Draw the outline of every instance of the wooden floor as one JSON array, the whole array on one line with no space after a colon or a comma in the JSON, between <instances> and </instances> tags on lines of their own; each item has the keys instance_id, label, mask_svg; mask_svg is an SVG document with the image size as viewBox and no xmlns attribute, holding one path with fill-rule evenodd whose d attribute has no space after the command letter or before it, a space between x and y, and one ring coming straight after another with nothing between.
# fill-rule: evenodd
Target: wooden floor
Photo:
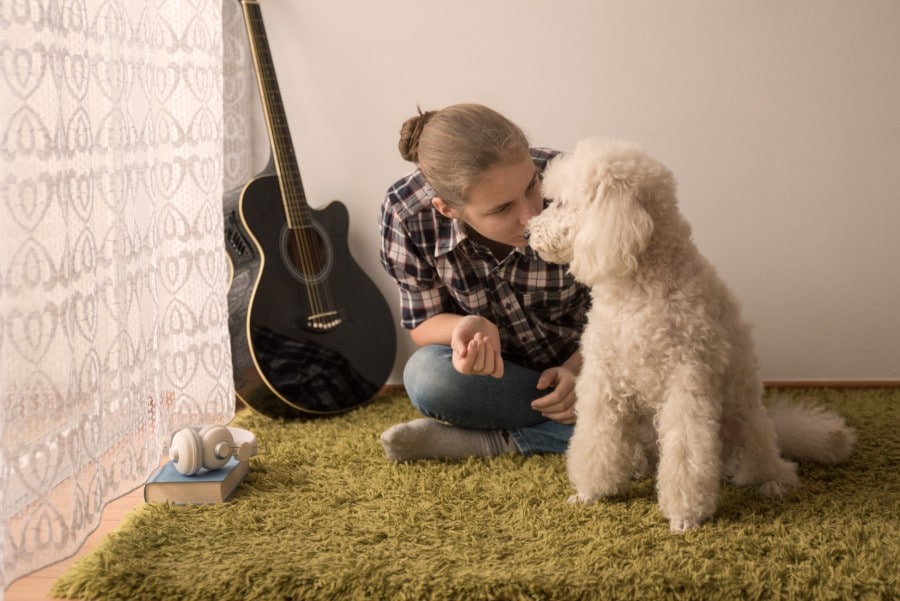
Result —
<instances>
[{"instance_id":1,"label":"wooden floor","mask_svg":"<svg viewBox=\"0 0 900 601\"><path fill-rule=\"evenodd\" d=\"M84 555L102 540L104 536L115 529L128 513L144 502L143 495L143 487L140 487L106 506L102 515L100 525L88 538L75 556L59 562L14 582L5 592L3 597L4 601L48 601L52 599L49 594L50 589L55 580L62 575L79 557Z\"/></svg>"},{"instance_id":2,"label":"wooden floor","mask_svg":"<svg viewBox=\"0 0 900 601\"><path fill-rule=\"evenodd\" d=\"M3 601L50 601L55 599L49 595L50 588L57 578L63 575L76 560L85 555L109 533L116 529L121 521L136 507L144 503L143 492L143 485L109 504L104 508L98 528L87 538L85 542L75 555L16 581L4 592ZM235 409L235 415L247 408L242 403L238 402ZM160 466L165 462L161 459Z\"/></svg>"}]
</instances>

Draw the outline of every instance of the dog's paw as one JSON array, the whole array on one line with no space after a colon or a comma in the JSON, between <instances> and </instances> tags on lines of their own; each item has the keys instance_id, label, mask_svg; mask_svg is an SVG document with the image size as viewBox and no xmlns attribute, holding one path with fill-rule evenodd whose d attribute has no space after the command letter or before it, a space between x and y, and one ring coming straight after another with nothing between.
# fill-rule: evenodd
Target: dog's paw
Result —
<instances>
[{"instance_id":1,"label":"dog's paw","mask_svg":"<svg viewBox=\"0 0 900 601\"><path fill-rule=\"evenodd\" d=\"M702 524L704 520L695 518L682 517L684 518L674 518L670 519L670 531L676 533L683 533L691 529L697 528Z\"/></svg>"},{"instance_id":2,"label":"dog's paw","mask_svg":"<svg viewBox=\"0 0 900 601\"><path fill-rule=\"evenodd\" d=\"M574 505L577 504L591 505L598 501L600 497L593 496L580 493L576 493L568 497L567 502Z\"/></svg>"},{"instance_id":3,"label":"dog's paw","mask_svg":"<svg viewBox=\"0 0 900 601\"><path fill-rule=\"evenodd\" d=\"M765 497L775 499L784 497L790 491L800 485L800 480L796 472L796 464L786 461L782 463L778 472L772 479L761 483L758 487L759 492Z\"/></svg>"},{"instance_id":4,"label":"dog's paw","mask_svg":"<svg viewBox=\"0 0 900 601\"><path fill-rule=\"evenodd\" d=\"M764 496L768 498L776 499L784 497L789 492L792 487L784 483L777 481L769 481L762 484L758 487L759 492Z\"/></svg>"}]
</instances>

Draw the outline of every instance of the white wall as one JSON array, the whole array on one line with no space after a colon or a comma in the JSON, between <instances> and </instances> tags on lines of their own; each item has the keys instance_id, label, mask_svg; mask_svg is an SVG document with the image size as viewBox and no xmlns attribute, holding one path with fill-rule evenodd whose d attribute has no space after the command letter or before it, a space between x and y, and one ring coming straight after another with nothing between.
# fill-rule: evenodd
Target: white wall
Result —
<instances>
[{"instance_id":1,"label":"white wall","mask_svg":"<svg viewBox=\"0 0 900 601\"><path fill-rule=\"evenodd\" d=\"M764 379L900 379L900 90L900 3L895 0L680 0L554 0L386 0L260 0L310 205L316 207L338 198L351 210L351 251L396 308L396 292L378 263L377 210L387 186L411 168L396 152L399 125L420 106L429 109L467 100L491 105L521 125L535 144L569 150L580 137L595 135L624 138L639 142L676 172L683 211L692 223L698 244L743 301L746 318L754 323ZM399 382L400 368L413 347L403 331L393 382Z\"/></svg>"}]
</instances>

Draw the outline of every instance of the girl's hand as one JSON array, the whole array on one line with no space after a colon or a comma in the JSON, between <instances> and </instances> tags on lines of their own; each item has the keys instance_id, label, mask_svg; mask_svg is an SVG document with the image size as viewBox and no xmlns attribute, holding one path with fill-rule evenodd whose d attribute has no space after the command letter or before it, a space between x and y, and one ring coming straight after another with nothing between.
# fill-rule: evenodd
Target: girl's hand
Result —
<instances>
[{"instance_id":1,"label":"girl's hand","mask_svg":"<svg viewBox=\"0 0 900 601\"><path fill-rule=\"evenodd\" d=\"M537 389L542 390L549 388L555 388L551 392L532 401L531 408L540 412L544 417L563 424L574 424L576 420L575 405L576 398L575 391L576 374L566 366L560 366L545 370L541 375L537 383Z\"/></svg>"},{"instance_id":2,"label":"girl's hand","mask_svg":"<svg viewBox=\"0 0 900 601\"><path fill-rule=\"evenodd\" d=\"M465 316L454 328L451 339L451 346L453 353L453 365L460 373L468 375L487 375L499 378L503 376L503 362L500 347L499 329L490 321L480 316Z\"/></svg>"}]
</instances>

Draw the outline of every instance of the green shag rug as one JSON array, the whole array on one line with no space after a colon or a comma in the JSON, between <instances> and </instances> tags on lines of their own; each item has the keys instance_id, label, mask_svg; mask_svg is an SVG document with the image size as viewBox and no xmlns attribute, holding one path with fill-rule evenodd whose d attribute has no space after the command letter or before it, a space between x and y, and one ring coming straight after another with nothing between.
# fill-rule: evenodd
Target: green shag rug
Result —
<instances>
[{"instance_id":1,"label":"green shag rug","mask_svg":"<svg viewBox=\"0 0 900 601\"><path fill-rule=\"evenodd\" d=\"M587 507L566 504L570 490L562 456L506 456L490 460L394 464L384 459L378 434L393 423L417 417L404 396L382 397L348 414L310 421L283 422L247 412L236 417L235 424L255 431L266 453L253 459L251 471L230 502L208 506L143 505L54 584L52 595L63 598L145 600L387 599L391 600L760 599L895 599L900 597L900 488L898 482L900 390L785 390L785 397L816 398L845 415L859 433L859 443L849 463L835 467L801 464L802 487L788 499L772 502L750 490L724 486L715 520L683 535L672 534L657 508L653 481L636 481L628 497Z\"/></svg>"}]
</instances>

